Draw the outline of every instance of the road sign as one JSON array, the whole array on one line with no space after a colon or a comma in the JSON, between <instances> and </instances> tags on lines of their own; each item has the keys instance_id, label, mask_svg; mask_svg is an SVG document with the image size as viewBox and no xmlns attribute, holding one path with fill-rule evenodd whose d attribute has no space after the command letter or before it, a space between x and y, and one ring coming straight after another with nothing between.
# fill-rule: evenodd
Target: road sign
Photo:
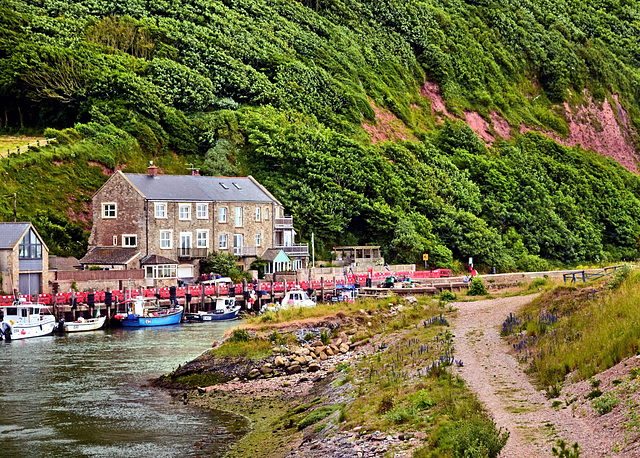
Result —
<instances>
[{"instance_id":1,"label":"road sign","mask_svg":"<svg viewBox=\"0 0 640 458\"><path fill-rule=\"evenodd\" d=\"M428 254L423 254L423 261L428 261Z\"/></svg>"}]
</instances>

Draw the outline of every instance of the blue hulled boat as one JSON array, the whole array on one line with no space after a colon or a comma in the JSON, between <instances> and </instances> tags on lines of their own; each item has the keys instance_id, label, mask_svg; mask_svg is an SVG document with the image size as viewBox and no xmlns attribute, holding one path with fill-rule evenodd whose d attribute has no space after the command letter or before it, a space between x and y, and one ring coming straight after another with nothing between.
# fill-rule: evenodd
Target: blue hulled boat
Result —
<instances>
[{"instance_id":1,"label":"blue hulled boat","mask_svg":"<svg viewBox=\"0 0 640 458\"><path fill-rule=\"evenodd\" d=\"M241 307L237 305L234 298L215 297L212 298L213 310L209 312L202 311L195 313L187 313L185 316L186 320L192 322L208 322L233 320L237 319Z\"/></svg>"},{"instance_id":2,"label":"blue hulled boat","mask_svg":"<svg viewBox=\"0 0 640 458\"><path fill-rule=\"evenodd\" d=\"M145 327L171 325L180 323L182 318L183 306L175 306L168 308L164 308L149 302L145 302L145 298L140 298L131 299L129 303L128 313L115 315L114 318L120 320L125 327Z\"/></svg>"}]
</instances>

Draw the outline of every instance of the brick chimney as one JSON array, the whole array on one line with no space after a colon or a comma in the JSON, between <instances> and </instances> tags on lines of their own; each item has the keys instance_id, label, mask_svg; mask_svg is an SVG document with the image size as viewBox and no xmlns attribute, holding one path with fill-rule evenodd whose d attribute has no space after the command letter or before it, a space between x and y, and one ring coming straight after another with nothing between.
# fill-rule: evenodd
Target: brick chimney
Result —
<instances>
[{"instance_id":1,"label":"brick chimney","mask_svg":"<svg viewBox=\"0 0 640 458\"><path fill-rule=\"evenodd\" d=\"M148 171L148 175L151 177L157 177L157 169L158 169L154 164L153 166L153 161L151 161L149 162Z\"/></svg>"}]
</instances>

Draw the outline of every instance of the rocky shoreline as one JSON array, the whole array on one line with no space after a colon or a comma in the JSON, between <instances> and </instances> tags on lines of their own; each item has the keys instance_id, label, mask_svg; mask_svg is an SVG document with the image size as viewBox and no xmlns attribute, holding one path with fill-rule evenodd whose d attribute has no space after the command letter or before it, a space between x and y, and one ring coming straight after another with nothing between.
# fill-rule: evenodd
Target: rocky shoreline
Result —
<instances>
[{"instance_id":1,"label":"rocky shoreline","mask_svg":"<svg viewBox=\"0 0 640 458\"><path fill-rule=\"evenodd\" d=\"M209 351L180 367L174 372L155 381L154 386L170 389L174 397L196 407L229 411L247 418L251 425L248 433L231 447L227 456L232 457L261 456L304 457L308 456L339 457L368 457L381 456L393 449L413 449L424 438L425 434L388 434L377 431L366 431L360 426L348 431L340 431L340 413L355 397L352 381L342 370L348 367L354 367L359 359L374 351L375 345L369 338L357 338L354 327L337 332L344 323L335 322L297 328L281 333L295 336L300 345L274 345L272 356L255 361L242 358L214 358ZM335 410L324 418L305 427L300 427L305 417L322 408ZM206 386L185 387L180 381L194 375L219 382ZM224 343L216 341L213 345L214 350ZM309 343L303 339L311 335L315 336ZM392 456L410 456L404 453L397 453ZM334 337L327 338L331 330Z\"/></svg>"}]
</instances>

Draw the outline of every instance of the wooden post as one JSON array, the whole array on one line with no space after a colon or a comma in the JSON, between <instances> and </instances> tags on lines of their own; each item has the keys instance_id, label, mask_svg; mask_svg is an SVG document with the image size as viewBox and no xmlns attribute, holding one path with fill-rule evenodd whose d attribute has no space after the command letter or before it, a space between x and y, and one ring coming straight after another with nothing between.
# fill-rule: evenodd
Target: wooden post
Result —
<instances>
[{"instance_id":1,"label":"wooden post","mask_svg":"<svg viewBox=\"0 0 640 458\"><path fill-rule=\"evenodd\" d=\"M321 285L321 301L324 302L325 297L324 280L323 276L320 277Z\"/></svg>"}]
</instances>

